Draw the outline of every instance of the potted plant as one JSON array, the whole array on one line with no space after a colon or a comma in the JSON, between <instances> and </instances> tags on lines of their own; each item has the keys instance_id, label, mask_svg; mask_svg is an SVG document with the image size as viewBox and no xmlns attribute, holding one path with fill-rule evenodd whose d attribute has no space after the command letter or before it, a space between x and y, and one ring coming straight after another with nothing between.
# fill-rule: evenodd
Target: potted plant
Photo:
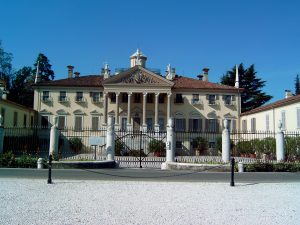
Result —
<instances>
[{"instance_id":1,"label":"potted plant","mask_svg":"<svg viewBox=\"0 0 300 225\"><path fill-rule=\"evenodd\" d=\"M149 142L148 147L149 151L154 153L154 156L160 157L160 156L164 155L164 154L166 150L165 143L163 141L159 141L159 140L154 139Z\"/></svg>"},{"instance_id":2,"label":"potted plant","mask_svg":"<svg viewBox=\"0 0 300 225\"><path fill-rule=\"evenodd\" d=\"M208 143L206 139L202 137L198 137L193 140L193 143L194 141L193 146L195 146L196 150L196 155L200 155L204 153L208 148Z\"/></svg>"}]
</instances>

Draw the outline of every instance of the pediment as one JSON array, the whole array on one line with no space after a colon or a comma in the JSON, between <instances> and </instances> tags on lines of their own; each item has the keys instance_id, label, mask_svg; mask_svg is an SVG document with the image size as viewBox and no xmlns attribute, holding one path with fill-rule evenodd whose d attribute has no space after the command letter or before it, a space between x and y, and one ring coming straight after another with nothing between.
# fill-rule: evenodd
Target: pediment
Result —
<instances>
[{"instance_id":1,"label":"pediment","mask_svg":"<svg viewBox=\"0 0 300 225\"><path fill-rule=\"evenodd\" d=\"M84 115L85 114L82 110L78 109L72 112L76 115Z\"/></svg>"},{"instance_id":2,"label":"pediment","mask_svg":"<svg viewBox=\"0 0 300 225\"><path fill-rule=\"evenodd\" d=\"M172 87L174 83L173 82L168 80L163 77L156 74L140 66L135 66L117 75L113 76L108 79L106 79L103 83L104 86L118 85L127 86L141 86L145 85L150 86L163 86Z\"/></svg>"},{"instance_id":3,"label":"pediment","mask_svg":"<svg viewBox=\"0 0 300 225\"><path fill-rule=\"evenodd\" d=\"M208 113L207 116L209 118L217 118L216 111L212 111Z\"/></svg>"},{"instance_id":4,"label":"pediment","mask_svg":"<svg viewBox=\"0 0 300 225\"><path fill-rule=\"evenodd\" d=\"M60 109L55 112L59 115L67 115L68 114L64 109Z\"/></svg>"},{"instance_id":5,"label":"pediment","mask_svg":"<svg viewBox=\"0 0 300 225\"><path fill-rule=\"evenodd\" d=\"M45 109L44 109L40 111L40 114L53 114L51 112Z\"/></svg>"},{"instance_id":6,"label":"pediment","mask_svg":"<svg viewBox=\"0 0 300 225\"><path fill-rule=\"evenodd\" d=\"M91 115L95 115L102 116L102 113L101 113L96 110L94 110L90 112Z\"/></svg>"},{"instance_id":7,"label":"pediment","mask_svg":"<svg viewBox=\"0 0 300 225\"><path fill-rule=\"evenodd\" d=\"M233 114L228 113L224 115L224 118L229 118L227 119L234 118L236 117L232 115Z\"/></svg>"}]
</instances>

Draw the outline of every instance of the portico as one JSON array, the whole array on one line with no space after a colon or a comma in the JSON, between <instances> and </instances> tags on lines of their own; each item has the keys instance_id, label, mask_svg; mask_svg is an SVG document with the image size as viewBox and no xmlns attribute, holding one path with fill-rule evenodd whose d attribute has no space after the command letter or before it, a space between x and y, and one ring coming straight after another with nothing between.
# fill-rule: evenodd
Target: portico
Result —
<instances>
[{"instance_id":1,"label":"portico","mask_svg":"<svg viewBox=\"0 0 300 225\"><path fill-rule=\"evenodd\" d=\"M107 79L103 83L104 91L103 98L104 116L103 125L107 124L107 113L113 110L115 119L115 126L127 130L141 130L145 131L149 129L159 131L163 124L164 127L171 115L171 87L173 86L173 82L166 79L140 66L136 65L127 71ZM125 125L125 117L126 119L126 128Z\"/></svg>"}]
</instances>

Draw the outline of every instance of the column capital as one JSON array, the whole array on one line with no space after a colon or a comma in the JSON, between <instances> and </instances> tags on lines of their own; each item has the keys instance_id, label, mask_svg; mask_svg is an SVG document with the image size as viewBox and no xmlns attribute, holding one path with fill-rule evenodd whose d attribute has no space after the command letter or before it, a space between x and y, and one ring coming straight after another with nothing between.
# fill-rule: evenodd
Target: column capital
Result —
<instances>
[{"instance_id":1,"label":"column capital","mask_svg":"<svg viewBox=\"0 0 300 225\"><path fill-rule=\"evenodd\" d=\"M103 91L103 95L107 95L109 93L107 91Z\"/></svg>"},{"instance_id":2,"label":"column capital","mask_svg":"<svg viewBox=\"0 0 300 225\"><path fill-rule=\"evenodd\" d=\"M170 97L171 97L172 93L167 93L167 96Z\"/></svg>"},{"instance_id":3,"label":"column capital","mask_svg":"<svg viewBox=\"0 0 300 225\"><path fill-rule=\"evenodd\" d=\"M146 96L147 96L148 93L147 92L143 92L143 95Z\"/></svg>"},{"instance_id":4,"label":"column capital","mask_svg":"<svg viewBox=\"0 0 300 225\"><path fill-rule=\"evenodd\" d=\"M130 97L132 94L132 92L127 92L128 96Z\"/></svg>"},{"instance_id":5,"label":"column capital","mask_svg":"<svg viewBox=\"0 0 300 225\"><path fill-rule=\"evenodd\" d=\"M115 92L115 95L118 96L120 95L120 92Z\"/></svg>"},{"instance_id":6,"label":"column capital","mask_svg":"<svg viewBox=\"0 0 300 225\"><path fill-rule=\"evenodd\" d=\"M161 93L157 92L156 91L155 96L159 96L159 94Z\"/></svg>"}]
</instances>

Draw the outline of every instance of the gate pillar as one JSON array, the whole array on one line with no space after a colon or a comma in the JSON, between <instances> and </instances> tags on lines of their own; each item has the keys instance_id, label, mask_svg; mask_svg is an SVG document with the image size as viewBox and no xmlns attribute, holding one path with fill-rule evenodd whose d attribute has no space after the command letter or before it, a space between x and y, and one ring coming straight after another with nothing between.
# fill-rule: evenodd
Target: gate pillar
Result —
<instances>
[{"instance_id":1,"label":"gate pillar","mask_svg":"<svg viewBox=\"0 0 300 225\"><path fill-rule=\"evenodd\" d=\"M168 121L167 128L166 149L166 162L174 162L175 160L175 140L174 125L173 120L171 117Z\"/></svg>"},{"instance_id":2,"label":"gate pillar","mask_svg":"<svg viewBox=\"0 0 300 225\"><path fill-rule=\"evenodd\" d=\"M279 121L278 128L279 130L276 135L276 156L277 162L281 162L285 160L285 151L284 140L285 142L284 138L284 134L282 130L282 123L283 122Z\"/></svg>"},{"instance_id":3,"label":"gate pillar","mask_svg":"<svg viewBox=\"0 0 300 225\"><path fill-rule=\"evenodd\" d=\"M0 154L3 153L4 143L4 133L3 118L1 114L0 115Z\"/></svg>"},{"instance_id":4,"label":"gate pillar","mask_svg":"<svg viewBox=\"0 0 300 225\"><path fill-rule=\"evenodd\" d=\"M53 120L53 124L50 131L50 140L49 151L49 155L57 154L58 152L58 136L59 138L58 134L57 121L57 116L54 116Z\"/></svg>"},{"instance_id":5,"label":"gate pillar","mask_svg":"<svg viewBox=\"0 0 300 225\"><path fill-rule=\"evenodd\" d=\"M110 115L108 119L107 131L106 140L106 151L107 155L106 160L114 160L115 154L115 137L114 130L113 117Z\"/></svg>"},{"instance_id":6,"label":"gate pillar","mask_svg":"<svg viewBox=\"0 0 300 225\"><path fill-rule=\"evenodd\" d=\"M222 133L222 160L224 163L228 163L230 160L230 133L228 128L229 128L228 120L226 118L224 121L224 129Z\"/></svg>"}]
</instances>

